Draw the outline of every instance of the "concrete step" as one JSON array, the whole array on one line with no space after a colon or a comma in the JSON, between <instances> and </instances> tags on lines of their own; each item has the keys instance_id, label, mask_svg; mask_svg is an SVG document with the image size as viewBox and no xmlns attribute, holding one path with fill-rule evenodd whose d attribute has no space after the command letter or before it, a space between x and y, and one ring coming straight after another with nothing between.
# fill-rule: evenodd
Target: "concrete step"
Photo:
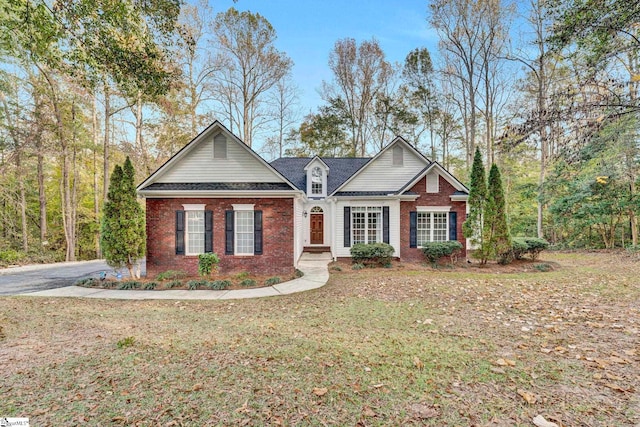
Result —
<instances>
[{"instance_id":1,"label":"concrete step","mask_svg":"<svg viewBox=\"0 0 640 427\"><path fill-rule=\"evenodd\" d=\"M302 256L300 257L300 261L321 261L332 260L332 256L330 252L315 253L303 252Z\"/></svg>"}]
</instances>

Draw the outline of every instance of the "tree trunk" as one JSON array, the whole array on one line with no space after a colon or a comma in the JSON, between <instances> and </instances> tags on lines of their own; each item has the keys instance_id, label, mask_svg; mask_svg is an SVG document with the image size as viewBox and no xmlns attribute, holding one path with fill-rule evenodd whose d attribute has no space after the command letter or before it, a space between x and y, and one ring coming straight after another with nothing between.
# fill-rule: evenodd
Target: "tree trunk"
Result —
<instances>
[{"instance_id":1,"label":"tree trunk","mask_svg":"<svg viewBox=\"0 0 640 427\"><path fill-rule=\"evenodd\" d=\"M22 247L24 252L27 252L29 248L28 241L27 212L26 214L26 198L24 182L22 170L21 159L21 150L18 149L16 152L16 173L18 178L19 194L19 200L21 219L21 225Z\"/></svg>"},{"instance_id":2,"label":"tree trunk","mask_svg":"<svg viewBox=\"0 0 640 427\"><path fill-rule=\"evenodd\" d=\"M36 128L36 132L34 140L37 160L37 174L38 190L39 214L40 242L41 246L45 246L47 241L48 228L47 223L47 203L45 187L43 141L42 137L43 131L42 122L42 102L39 95L35 89L34 91L34 115Z\"/></svg>"},{"instance_id":3,"label":"tree trunk","mask_svg":"<svg viewBox=\"0 0 640 427\"><path fill-rule=\"evenodd\" d=\"M104 88L104 104L105 102L104 111L104 130L103 153L103 200L106 201L107 199L109 183L109 157L110 123L110 93L108 83L105 81Z\"/></svg>"},{"instance_id":4,"label":"tree trunk","mask_svg":"<svg viewBox=\"0 0 640 427\"><path fill-rule=\"evenodd\" d=\"M94 234L96 259L102 259L100 241L100 207L99 186L99 182L97 162L97 152L99 144L98 129L98 124L97 101L95 93L94 92L92 107L92 122L93 144L93 173L94 219L96 227L96 230Z\"/></svg>"}]
</instances>

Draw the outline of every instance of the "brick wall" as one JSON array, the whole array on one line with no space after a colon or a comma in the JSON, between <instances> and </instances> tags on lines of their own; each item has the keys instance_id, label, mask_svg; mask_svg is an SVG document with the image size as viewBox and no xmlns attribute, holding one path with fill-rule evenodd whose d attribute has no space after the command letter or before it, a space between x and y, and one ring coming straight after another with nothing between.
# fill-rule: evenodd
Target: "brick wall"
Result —
<instances>
[{"instance_id":1,"label":"brick wall","mask_svg":"<svg viewBox=\"0 0 640 427\"><path fill-rule=\"evenodd\" d=\"M426 177L423 177L415 186L408 190L410 192L418 193L419 197L414 201L403 201L400 203L401 227L401 242L400 257L402 261L420 262L425 260L420 248L411 248L409 243L410 233L410 211L416 211L417 206L452 206L451 211L457 212L457 236L458 240L463 246L463 254L466 253L466 240L463 236L462 229L462 225L466 218L466 202L454 202L449 198L456 190L447 180L440 176L439 179L439 193L426 193Z\"/></svg>"},{"instance_id":2,"label":"brick wall","mask_svg":"<svg viewBox=\"0 0 640 427\"><path fill-rule=\"evenodd\" d=\"M240 198L236 199L200 198L172 198L160 199L146 198L147 276L152 277L165 270L183 270L190 274L197 274L198 264L198 256L175 255L175 234L176 210L183 210L183 204L205 204L205 210L213 210L213 251L220 256L219 271L223 274L242 271L257 272L261 274L288 275L294 271L293 238L293 199L278 198L268 199L256 199ZM225 210L233 210L233 204L254 204L254 210L263 210L263 255L243 256L225 255Z\"/></svg>"}]
</instances>

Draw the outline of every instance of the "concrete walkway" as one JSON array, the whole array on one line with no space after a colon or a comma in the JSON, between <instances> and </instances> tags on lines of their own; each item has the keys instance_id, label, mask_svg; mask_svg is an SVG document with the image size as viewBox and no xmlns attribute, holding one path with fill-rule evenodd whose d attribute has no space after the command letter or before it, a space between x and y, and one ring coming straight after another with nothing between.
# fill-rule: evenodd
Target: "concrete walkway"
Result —
<instances>
[{"instance_id":1,"label":"concrete walkway","mask_svg":"<svg viewBox=\"0 0 640 427\"><path fill-rule=\"evenodd\" d=\"M305 275L300 278L268 287L236 290L152 290L122 290L87 288L75 286L71 286L23 294L22 296L60 297L76 297L109 299L158 300L219 300L257 298L291 294L318 288L324 286L329 279L328 264L331 260L330 254L312 254L306 253L301 257L298 267Z\"/></svg>"}]
</instances>

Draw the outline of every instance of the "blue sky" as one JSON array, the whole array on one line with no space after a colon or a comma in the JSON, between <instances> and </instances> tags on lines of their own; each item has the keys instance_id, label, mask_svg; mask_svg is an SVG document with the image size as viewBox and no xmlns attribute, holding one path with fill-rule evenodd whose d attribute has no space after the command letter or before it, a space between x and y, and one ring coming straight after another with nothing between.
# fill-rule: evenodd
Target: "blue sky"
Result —
<instances>
[{"instance_id":1,"label":"blue sky","mask_svg":"<svg viewBox=\"0 0 640 427\"><path fill-rule=\"evenodd\" d=\"M263 15L274 27L278 35L276 45L278 49L287 53L294 63L293 78L301 90L301 108L303 115L316 108L322 101L318 93L322 80L331 80L331 73L327 65L329 54L335 42L339 39L350 37L360 41L375 37L379 42L389 61L402 63L407 54L414 48L423 46L429 48L433 55L437 47L437 38L434 30L429 29L426 21L427 13L427 2L423 0L379 0L359 1L315 0L311 1L297 0L239 0L235 3L231 0L213 0L211 4L216 14L233 6L239 10L246 10Z\"/></svg>"}]
</instances>

